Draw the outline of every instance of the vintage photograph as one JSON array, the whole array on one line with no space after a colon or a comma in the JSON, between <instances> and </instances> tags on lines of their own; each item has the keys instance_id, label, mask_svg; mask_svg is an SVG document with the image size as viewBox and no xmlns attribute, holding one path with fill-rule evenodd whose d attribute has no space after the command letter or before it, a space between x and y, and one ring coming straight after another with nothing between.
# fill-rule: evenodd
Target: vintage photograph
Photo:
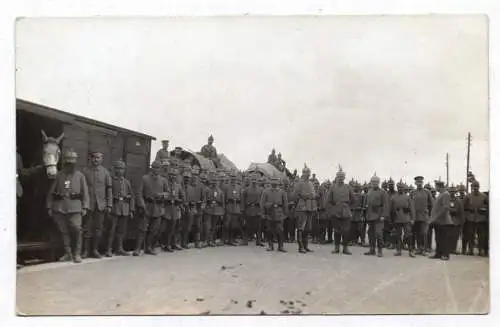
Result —
<instances>
[{"instance_id":1,"label":"vintage photograph","mask_svg":"<svg viewBox=\"0 0 500 327\"><path fill-rule=\"evenodd\" d=\"M490 310L489 255L489 93L488 18L484 15L323 16L231 16L143 18L24 18L16 20L16 53L17 247L16 314L34 316L89 315L240 315L487 314Z\"/></svg>"}]
</instances>

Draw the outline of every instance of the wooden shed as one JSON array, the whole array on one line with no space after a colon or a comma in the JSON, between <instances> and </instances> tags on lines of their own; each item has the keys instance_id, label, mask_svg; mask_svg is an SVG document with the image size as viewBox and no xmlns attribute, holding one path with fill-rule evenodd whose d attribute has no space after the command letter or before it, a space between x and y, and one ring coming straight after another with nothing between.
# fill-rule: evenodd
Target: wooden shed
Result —
<instances>
[{"instance_id":1,"label":"wooden shed","mask_svg":"<svg viewBox=\"0 0 500 327\"><path fill-rule=\"evenodd\" d=\"M23 100L17 98L16 105L16 128L17 136L16 143L18 152L21 156L24 167L30 167L41 164L42 152L42 141L41 130L45 131L47 135L56 137L64 132L65 136L62 142L62 150L73 148L79 156L76 168L81 169L89 163L89 151L94 150L102 151L104 158L103 165L111 170L112 162L122 158L127 164L127 178L131 181L134 189L139 186L142 177L147 171L149 167L151 154L151 141L156 138L148 135L45 106ZM18 250L22 251L40 247L51 247L47 243L53 243L55 235L59 238L52 221L47 215L44 204L48 183L39 178L34 178L23 182L24 193L20 206L20 211L18 219Z\"/></svg>"}]
</instances>

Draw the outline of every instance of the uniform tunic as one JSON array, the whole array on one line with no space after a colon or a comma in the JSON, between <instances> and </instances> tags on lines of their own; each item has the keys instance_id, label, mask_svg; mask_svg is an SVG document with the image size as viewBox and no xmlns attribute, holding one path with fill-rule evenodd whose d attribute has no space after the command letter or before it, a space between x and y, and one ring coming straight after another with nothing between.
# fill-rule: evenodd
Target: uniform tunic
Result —
<instances>
[{"instance_id":1,"label":"uniform tunic","mask_svg":"<svg viewBox=\"0 0 500 327\"><path fill-rule=\"evenodd\" d=\"M228 185L228 186L224 188L225 197L226 203L226 212L229 214L233 214L237 215L241 214L241 202L243 190L240 185Z\"/></svg>"},{"instance_id":2,"label":"uniform tunic","mask_svg":"<svg viewBox=\"0 0 500 327\"><path fill-rule=\"evenodd\" d=\"M448 192L443 192L437 197L431 213L431 218L430 223L438 225L452 225L453 221L449 212L451 197Z\"/></svg>"},{"instance_id":3,"label":"uniform tunic","mask_svg":"<svg viewBox=\"0 0 500 327\"><path fill-rule=\"evenodd\" d=\"M414 216L414 212L411 199L408 195L402 194L396 194L391 197L390 203L390 210L393 221L393 223L399 224L403 224L410 223Z\"/></svg>"},{"instance_id":4,"label":"uniform tunic","mask_svg":"<svg viewBox=\"0 0 500 327\"><path fill-rule=\"evenodd\" d=\"M432 209L433 205L433 199L430 191L423 188L421 190L417 189L412 192L410 196L412 200L415 213L415 221L428 222L429 220L429 215Z\"/></svg>"},{"instance_id":5,"label":"uniform tunic","mask_svg":"<svg viewBox=\"0 0 500 327\"><path fill-rule=\"evenodd\" d=\"M263 192L260 205L263 209L264 213L266 219L273 221L283 221L288 213L288 207L287 209L288 200L285 192L281 190L271 188Z\"/></svg>"},{"instance_id":6,"label":"uniform tunic","mask_svg":"<svg viewBox=\"0 0 500 327\"><path fill-rule=\"evenodd\" d=\"M475 222L475 223L488 221L488 198L485 194L478 192L478 194L471 193L465 196L464 200L463 200L465 215L466 220L470 222Z\"/></svg>"},{"instance_id":7,"label":"uniform tunic","mask_svg":"<svg viewBox=\"0 0 500 327\"><path fill-rule=\"evenodd\" d=\"M361 222L362 220L363 206L363 195L360 193L353 193L353 199L351 207L352 209L352 220L355 222Z\"/></svg>"},{"instance_id":8,"label":"uniform tunic","mask_svg":"<svg viewBox=\"0 0 500 327\"><path fill-rule=\"evenodd\" d=\"M216 159L218 158L216 149L213 145L207 144L201 148L201 155L207 158L212 159Z\"/></svg>"},{"instance_id":9,"label":"uniform tunic","mask_svg":"<svg viewBox=\"0 0 500 327\"><path fill-rule=\"evenodd\" d=\"M168 183L168 187L167 196L164 203L164 218L169 219L179 220L181 217L181 212L180 205L184 202L185 196L182 185L175 181Z\"/></svg>"},{"instance_id":10,"label":"uniform tunic","mask_svg":"<svg viewBox=\"0 0 500 327\"><path fill-rule=\"evenodd\" d=\"M315 193L313 184L309 181L301 180L294 184L294 190L296 201L296 205L295 212L312 212L314 209L314 203Z\"/></svg>"},{"instance_id":11,"label":"uniform tunic","mask_svg":"<svg viewBox=\"0 0 500 327\"><path fill-rule=\"evenodd\" d=\"M377 188L379 189L370 189L367 194L366 199L366 221L378 221L382 217L387 217L388 213L388 200L387 193L383 189Z\"/></svg>"},{"instance_id":12,"label":"uniform tunic","mask_svg":"<svg viewBox=\"0 0 500 327\"><path fill-rule=\"evenodd\" d=\"M247 217L253 217L261 215L260 201L262 194L262 190L258 187L254 187L250 186L250 187L244 189L242 196L242 204L244 212Z\"/></svg>"},{"instance_id":13,"label":"uniform tunic","mask_svg":"<svg viewBox=\"0 0 500 327\"><path fill-rule=\"evenodd\" d=\"M135 200L133 192L130 181L123 177L119 177L115 176L112 181L112 188L113 200L114 204L112 210L112 214L118 216L129 216L130 212L135 210Z\"/></svg>"},{"instance_id":14,"label":"uniform tunic","mask_svg":"<svg viewBox=\"0 0 500 327\"><path fill-rule=\"evenodd\" d=\"M350 186L346 184L334 184L330 189L326 197L326 202L325 206L329 208L330 216L339 219L351 219L352 217L351 207L354 199L354 195Z\"/></svg>"},{"instance_id":15,"label":"uniform tunic","mask_svg":"<svg viewBox=\"0 0 500 327\"><path fill-rule=\"evenodd\" d=\"M155 160L161 162L159 163L164 164L169 161L170 156L170 152L169 151L162 148L158 150L156 155Z\"/></svg>"},{"instance_id":16,"label":"uniform tunic","mask_svg":"<svg viewBox=\"0 0 500 327\"><path fill-rule=\"evenodd\" d=\"M206 212L207 214L212 215L223 216L225 212L225 200L223 191L218 187L212 188L214 187L210 187L207 193L207 205Z\"/></svg>"},{"instance_id":17,"label":"uniform tunic","mask_svg":"<svg viewBox=\"0 0 500 327\"><path fill-rule=\"evenodd\" d=\"M457 226L459 225L463 225L465 221L464 209L461 200L457 198L451 198L450 201L450 214L453 221L453 224Z\"/></svg>"},{"instance_id":18,"label":"uniform tunic","mask_svg":"<svg viewBox=\"0 0 500 327\"><path fill-rule=\"evenodd\" d=\"M138 206L144 208L146 216L155 218L160 217L164 215L164 209L163 202L169 190L168 181L163 177L159 175L155 176L151 174L146 174L148 175L143 176L141 184L138 190L137 199Z\"/></svg>"},{"instance_id":19,"label":"uniform tunic","mask_svg":"<svg viewBox=\"0 0 500 327\"><path fill-rule=\"evenodd\" d=\"M111 176L108 170L102 166L98 166L96 167L87 167L83 170L83 174L85 175L89 190L90 204L90 210L95 211L103 211L107 207L111 208L113 203L112 187Z\"/></svg>"},{"instance_id":20,"label":"uniform tunic","mask_svg":"<svg viewBox=\"0 0 500 327\"><path fill-rule=\"evenodd\" d=\"M81 172L77 171L73 173L67 173L64 171L60 171L51 185L47 197L47 208L52 210L55 213L68 214L81 213L83 209L89 209L89 196L88 189L85 177Z\"/></svg>"}]
</instances>

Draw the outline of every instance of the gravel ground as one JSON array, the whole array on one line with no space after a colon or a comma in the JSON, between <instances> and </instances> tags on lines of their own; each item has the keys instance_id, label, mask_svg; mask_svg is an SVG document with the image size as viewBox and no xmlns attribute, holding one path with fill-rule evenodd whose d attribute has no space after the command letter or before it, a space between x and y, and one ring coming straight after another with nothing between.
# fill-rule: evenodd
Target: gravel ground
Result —
<instances>
[{"instance_id":1,"label":"gravel ground","mask_svg":"<svg viewBox=\"0 0 500 327\"><path fill-rule=\"evenodd\" d=\"M393 257L394 251L386 250L384 258L362 256L366 248L352 247L353 256L331 254L331 245L311 245L315 253L299 254L294 244L286 244L289 253L267 252L262 248L253 246L194 249L172 253L162 253L157 256L121 257L85 260L83 264L54 263L25 267L17 272L17 300L18 314L31 315L126 315L256 314L426 314L487 313L489 309L489 262L487 258L455 256L448 262L420 257L413 259L406 254L401 257Z\"/></svg>"}]
</instances>

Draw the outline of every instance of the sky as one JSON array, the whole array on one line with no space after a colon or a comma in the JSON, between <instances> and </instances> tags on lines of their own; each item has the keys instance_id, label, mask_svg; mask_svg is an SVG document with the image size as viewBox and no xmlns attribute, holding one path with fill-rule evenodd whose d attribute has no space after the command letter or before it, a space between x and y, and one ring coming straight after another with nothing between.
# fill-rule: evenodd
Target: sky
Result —
<instances>
[{"instance_id":1,"label":"sky","mask_svg":"<svg viewBox=\"0 0 500 327\"><path fill-rule=\"evenodd\" d=\"M272 147L281 152L289 168L301 170L305 163L320 179L333 178L340 164L349 179L368 180L374 173L383 178L403 179L411 183L414 175L423 175L427 180L446 179L445 156L449 153L450 183L464 181L466 170L467 131L472 135L471 168L484 189L489 188L488 91L488 23L485 16L432 16L219 17L54 19L36 18L18 20L16 27L16 92L17 97L155 136L159 140L153 144L153 155L161 145L159 141L168 138L171 144L198 151L212 133L217 148L244 171L252 162L265 162Z\"/></svg>"}]
</instances>

